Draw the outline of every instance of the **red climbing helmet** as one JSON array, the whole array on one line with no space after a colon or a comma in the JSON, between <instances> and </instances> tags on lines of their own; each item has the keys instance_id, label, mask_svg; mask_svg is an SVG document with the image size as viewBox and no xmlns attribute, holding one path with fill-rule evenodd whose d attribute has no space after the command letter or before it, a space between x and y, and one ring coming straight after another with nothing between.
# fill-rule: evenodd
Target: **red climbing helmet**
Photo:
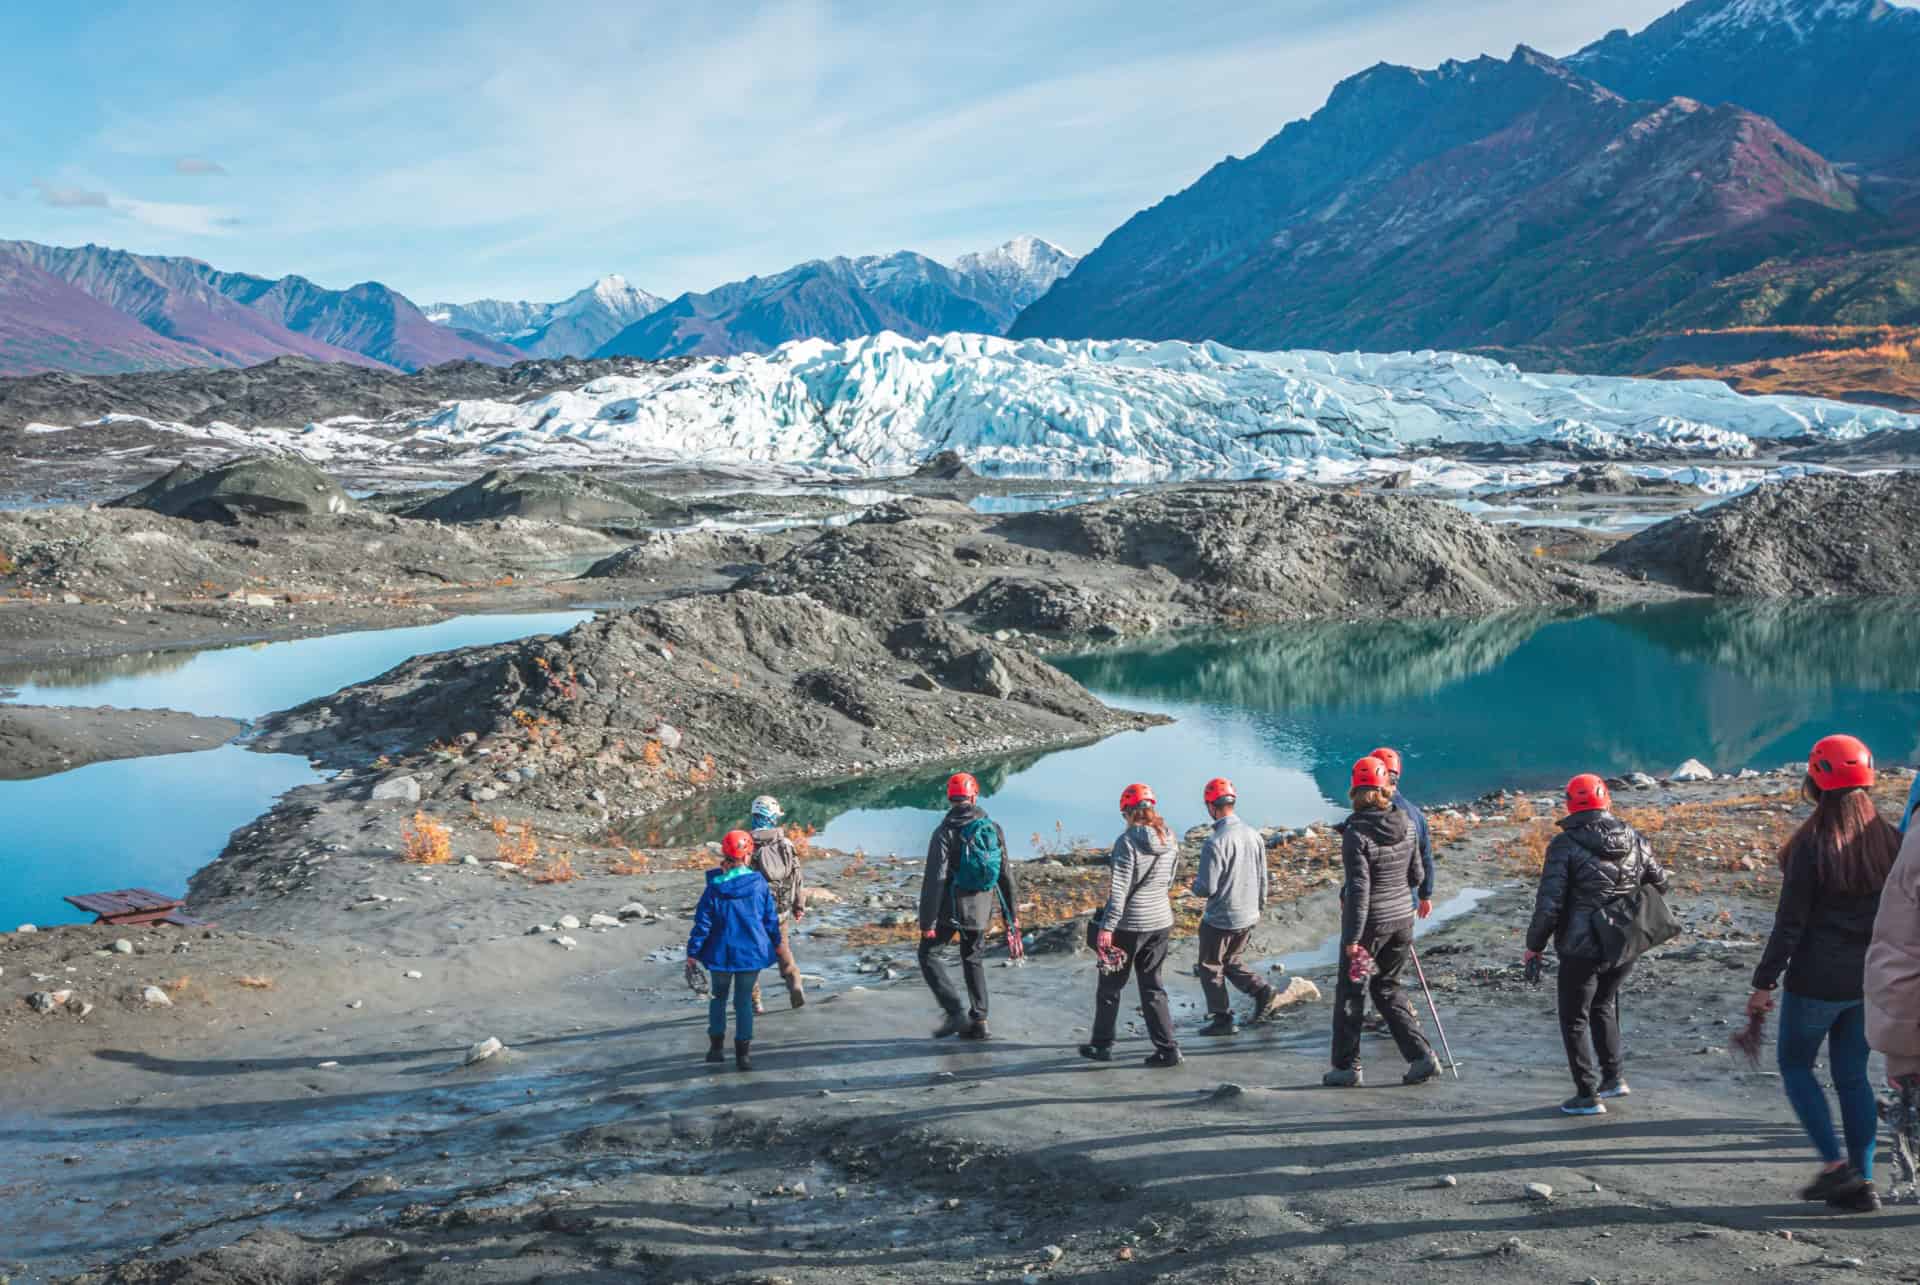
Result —
<instances>
[{"instance_id":1,"label":"red climbing helmet","mask_svg":"<svg viewBox=\"0 0 1920 1285\"><path fill-rule=\"evenodd\" d=\"M752 856L754 849L754 842L751 834L743 830L732 830L725 834L721 843L723 858L732 863L744 862Z\"/></svg>"},{"instance_id":2,"label":"red climbing helmet","mask_svg":"<svg viewBox=\"0 0 1920 1285\"><path fill-rule=\"evenodd\" d=\"M1134 783L1126 787L1121 793L1119 807L1124 812L1129 812L1141 806L1157 805L1157 801L1150 786L1142 783Z\"/></svg>"},{"instance_id":3,"label":"red climbing helmet","mask_svg":"<svg viewBox=\"0 0 1920 1285\"><path fill-rule=\"evenodd\" d=\"M1604 779L1596 774L1581 774L1570 779L1566 787L1566 804L1569 814L1590 811L1604 811L1610 808L1610 792Z\"/></svg>"},{"instance_id":4,"label":"red climbing helmet","mask_svg":"<svg viewBox=\"0 0 1920 1285\"><path fill-rule=\"evenodd\" d=\"M1371 750L1371 757L1378 759L1386 765L1388 771L1396 777L1400 776L1402 772L1402 757L1396 749L1383 747Z\"/></svg>"},{"instance_id":5,"label":"red climbing helmet","mask_svg":"<svg viewBox=\"0 0 1920 1285\"><path fill-rule=\"evenodd\" d=\"M958 773L951 776L947 783L947 797L950 802L976 800L979 794L979 785L975 777L967 773Z\"/></svg>"},{"instance_id":6,"label":"red climbing helmet","mask_svg":"<svg viewBox=\"0 0 1920 1285\"><path fill-rule=\"evenodd\" d=\"M1808 771L1816 786L1823 791L1872 786L1876 780L1872 752L1861 740L1850 735L1841 734L1824 737L1813 746L1809 756Z\"/></svg>"},{"instance_id":7,"label":"red climbing helmet","mask_svg":"<svg viewBox=\"0 0 1920 1285\"><path fill-rule=\"evenodd\" d=\"M1209 805L1224 801L1230 804L1236 801L1236 791L1231 781L1223 777L1218 777L1206 782L1203 793L1204 802Z\"/></svg>"},{"instance_id":8,"label":"red climbing helmet","mask_svg":"<svg viewBox=\"0 0 1920 1285\"><path fill-rule=\"evenodd\" d=\"M1352 788L1375 788L1384 789L1390 787L1389 768L1379 757L1369 755L1358 760L1352 766L1351 784Z\"/></svg>"}]
</instances>

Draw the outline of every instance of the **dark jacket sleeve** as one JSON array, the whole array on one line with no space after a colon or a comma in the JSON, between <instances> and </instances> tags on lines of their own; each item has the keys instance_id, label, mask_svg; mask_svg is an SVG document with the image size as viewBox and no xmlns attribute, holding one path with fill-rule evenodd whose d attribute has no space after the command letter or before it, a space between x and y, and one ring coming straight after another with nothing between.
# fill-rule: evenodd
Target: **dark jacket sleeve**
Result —
<instances>
[{"instance_id":1,"label":"dark jacket sleeve","mask_svg":"<svg viewBox=\"0 0 1920 1285\"><path fill-rule=\"evenodd\" d=\"M1436 876L1429 825L1423 811L1416 806L1411 808L1416 828L1421 874L1417 887L1417 895L1420 900L1430 901L1434 893Z\"/></svg>"},{"instance_id":2,"label":"dark jacket sleeve","mask_svg":"<svg viewBox=\"0 0 1920 1285\"><path fill-rule=\"evenodd\" d=\"M1364 840L1351 828L1343 832L1344 895L1342 903L1341 949L1358 941L1368 920L1371 901L1371 862Z\"/></svg>"},{"instance_id":3,"label":"dark jacket sleeve","mask_svg":"<svg viewBox=\"0 0 1920 1285\"><path fill-rule=\"evenodd\" d=\"M1535 908L1526 936L1526 949L1542 953L1560 925L1567 907L1571 886L1570 857L1575 845L1562 837L1557 837L1549 844L1537 890Z\"/></svg>"},{"instance_id":4,"label":"dark jacket sleeve","mask_svg":"<svg viewBox=\"0 0 1920 1285\"><path fill-rule=\"evenodd\" d=\"M1668 891L1668 874L1655 854L1651 844L1644 836L1639 836L1639 843L1644 863L1641 880L1643 884L1652 884L1664 894Z\"/></svg>"},{"instance_id":5,"label":"dark jacket sleeve","mask_svg":"<svg viewBox=\"0 0 1920 1285\"><path fill-rule=\"evenodd\" d=\"M1773 927L1761 958L1754 971L1752 985L1755 990L1773 990L1803 940L1812 908L1815 891L1814 862L1795 853L1789 858Z\"/></svg>"},{"instance_id":6,"label":"dark jacket sleeve","mask_svg":"<svg viewBox=\"0 0 1920 1285\"><path fill-rule=\"evenodd\" d=\"M999 873L998 886L1002 912L1008 928L1012 927L1017 920L1018 893L1016 881L1012 871L1013 864L1003 831L996 821L995 828L998 834L1002 856Z\"/></svg>"},{"instance_id":7,"label":"dark jacket sleeve","mask_svg":"<svg viewBox=\"0 0 1920 1285\"><path fill-rule=\"evenodd\" d=\"M696 906L687 946L687 956L692 959L698 959L712 933L714 910L714 896L710 888L703 892Z\"/></svg>"},{"instance_id":8,"label":"dark jacket sleeve","mask_svg":"<svg viewBox=\"0 0 1920 1285\"><path fill-rule=\"evenodd\" d=\"M937 925L940 919L950 871L946 840L950 828L943 823L932 833L929 843L919 907L919 925L922 932Z\"/></svg>"}]
</instances>

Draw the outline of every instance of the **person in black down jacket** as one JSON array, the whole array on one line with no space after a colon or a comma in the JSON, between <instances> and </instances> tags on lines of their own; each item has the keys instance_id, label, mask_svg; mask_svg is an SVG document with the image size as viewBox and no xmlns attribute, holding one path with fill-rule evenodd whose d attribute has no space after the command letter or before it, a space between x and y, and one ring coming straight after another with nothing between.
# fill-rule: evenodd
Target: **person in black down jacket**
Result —
<instances>
[{"instance_id":1,"label":"person in black down jacket","mask_svg":"<svg viewBox=\"0 0 1920 1285\"><path fill-rule=\"evenodd\" d=\"M1778 1063L1786 1095L1825 1165L1800 1196L1851 1212L1872 1212L1880 1203L1872 1183L1878 1121L1876 1096L1868 1074L1869 1046L1864 998L1867 958L1883 893L1900 848L1900 834L1879 816L1868 791L1876 779L1871 751L1853 736L1829 736L1814 746L1802 792L1816 807L1783 847L1778 857L1783 879L1774 926L1754 974L1748 1013L1761 1014L1774 1007L1774 990L1784 972L1786 993L1779 1012ZM1845 1156L1835 1135L1831 1111L1814 1069L1823 1043L1828 1046L1832 1081L1841 1106Z\"/></svg>"},{"instance_id":2,"label":"person in black down jacket","mask_svg":"<svg viewBox=\"0 0 1920 1285\"><path fill-rule=\"evenodd\" d=\"M1352 769L1350 798L1355 810L1337 829L1342 833L1345 882L1343 887L1340 965L1333 1020L1332 1067L1322 1078L1328 1087L1357 1087L1364 1081L1359 1057L1367 986L1408 1066L1402 1083L1417 1084L1434 1078L1440 1069L1398 978L1410 955L1415 918L1415 890L1422 883L1423 869L1416 832L1407 814L1394 808L1390 774L1385 762L1370 756L1357 760ZM1354 980L1350 964L1361 949L1373 958L1373 971L1369 981Z\"/></svg>"},{"instance_id":3,"label":"person in black down jacket","mask_svg":"<svg viewBox=\"0 0 1920 1285\"><path fill-rule=\"evenodd\" d=\"M1623 1097L1631 1091L1623 1076L1618 993L1633 964L1611 964L1593 926L1593 912L1649 883L1666 892L1666 875L1643 836L1610 812L1610 793L1603 778L1585 773L1570 780L1566 788L1567 814L1547 850L1526 942L1525 960L1531 964L1553 939L1559 958L1557 1011L1576 1094L1559 1108L1569 1115L1605 1114L1603 1099Z\"/></svg>"}]
</instances>

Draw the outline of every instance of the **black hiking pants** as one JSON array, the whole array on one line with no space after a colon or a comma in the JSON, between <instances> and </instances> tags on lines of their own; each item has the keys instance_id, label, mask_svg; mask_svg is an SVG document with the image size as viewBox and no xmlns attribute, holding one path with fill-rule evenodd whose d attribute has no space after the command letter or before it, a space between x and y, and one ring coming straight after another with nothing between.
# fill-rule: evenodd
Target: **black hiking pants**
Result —
<instances>
[{"instance_id":1,"label":"black hiking pants","mask_svg":"<svg viewBox=\"0 0 1920 1285\"><path fill-rule=\"evenodd\" d=\"M1603 960L1562 957L1557 974L1558 1015L1569 1065L1578 1096L1592 1096L1602 1084L1621 1076L1623 1052L1619 1010L1619 991L1633 964L1609 967Z\"/></svg>"},{"instance_id":2,"label":"black hiking pants","mask_svg":"<svg viewBox=\"0 0 1920 1285\"><path fill-rule=\"evenodd\" d=\"M1157 1051L1178 1052L1166 990L1160 976L1169 950L1170 929L1146 932L1116 931L1113 935L1114 945L1127 953L1127 965L1118 972L1099 975L1091 1043L1102 1048L1115 1042L1120 1003L1130 977L1137 981L1138 994L1149 1035Z\"/></svg>"},{"instance_id":3,"label":"black hiking pants","mask_svg":"<svg viewBox=\"0 0 1920 1285\"><path fill-rule=\"evenodd\" d=\"M923 977L943 1010L950 1015L959 1015L964 1010L972 1023L987 1020L989 1001L984 960L984 932L959 929L951 924L937 927L934 938L922 938L918 950L918 958ZM948 945L958 936L960 961L969 1004L964 1006L954 987L940 953Z\"/></svg>"},{"instance_id":4,"label":"black hiking pants","mask_svg":"<svg viewBox=\"0 0 1920 1285\"><path fill-rule=\"evenodd\" d=\"M1370 927L1362 933L1360 944L1374 957L1374 973L1364 982L1351 981L1345 956L1340 959L1334 1006L1331 1063L1335 1069L1357 1069L1360 1065L1360 1050L1367 994L1383 1016L1402 1057L1411 1064L1432 1053L1411 1000L1401 986L1400 976L1409 959L1413 936L1413 921L1381 930Z\"/></svg>"}]
</instances>

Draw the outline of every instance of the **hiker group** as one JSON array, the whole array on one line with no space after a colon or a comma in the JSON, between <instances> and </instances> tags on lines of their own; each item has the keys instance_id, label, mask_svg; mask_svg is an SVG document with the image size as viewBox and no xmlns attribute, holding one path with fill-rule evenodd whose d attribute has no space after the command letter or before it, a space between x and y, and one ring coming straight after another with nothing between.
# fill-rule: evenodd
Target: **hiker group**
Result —
<instances>
[{"instance_id":1,"label":"hiker group","mask_svg":"<svg viewBox=\"0 0 1920 1285\"><path fill-rule=\"evenodd\" d=\"M1873 1176L1879 1103L1867 1073L1869 1047L1886 1055L1891 1117L1909 1182L1920 1129L1920 828L1902 834L1875 813L1872 753L1856 737L1828 736L1811 751L1802 791L1814 809L1778 853L1783 882L1774 929L1753 975L1748 1043L1754 1048L1783 978L1778 1058L1784 1089L1824 1164L1802 1195L1848 1211L1878 1208ZM1626 1097L1620 992L1639 957L1680 931L1665 898L1670 882L1646 837L1614 812L1607 781L1585 773L1567 782L1564 817L1545 854L1522 959L1528 981L1541 982L1554 946L1558 1020L1575 1093L1559 1109L1571 1116L1605 1115L1607 1101ZM1401 977L1410 963L1426 991L1414 945L1415 922L1432 914L1435 874L1430 827L1400 791L1402 756L1382 747L1353 763L1342 840L1339 952L1326 1087L1362 1086L1361 1046L1369 997L1405 1064L1402 1084L1425 1084L1443 1071ZM1017 890L1003 830L980 805L978 780L963 771L947 780L947 811L930 838L919 898L919 968L943 1015L934 1037L990 1040L986 955L997 910L1011 958L1024 957ZM690 982L703 964L712 972L708 1062L722 1062L729 995L736 1010L736 1065L748 1070L760 971L777 963L795 1008L806 1002L783 922L806 914L798 851L780 828L781 806L765 795L754 802L750 828L725 835L722 869L709 872L687 947ZM1179 847L1150 786L1134 783L1118 799L1125 826L1112 846L1107 897L1086 928L1098 971L1090 1038L1077 1051L1092 1062L1112 1062L1123 995L1132 981L1152 1048L1143 1065L1164 1071L1184 1062L1162 977L1173 927L1172 893ZM1246 1023L1267 1022L1284 1005L1282 994L1244 960L1269 895L1264 838L1238 815L1233 783L1216 777L1202 791L1210 821L1190 891L1203 900L1196 970L1208 1009L1202 1037L1234 1036L1233 989L1250 998ZM1841 1108L1840 1138L1812 1068L1825 1043ZM957 943L961 976L957 989L942 955ZM1902 826L1920 804L1918 780ZM1426 994L1444 1052L1446 1035Z\"/></svg>"}]
</instances>

